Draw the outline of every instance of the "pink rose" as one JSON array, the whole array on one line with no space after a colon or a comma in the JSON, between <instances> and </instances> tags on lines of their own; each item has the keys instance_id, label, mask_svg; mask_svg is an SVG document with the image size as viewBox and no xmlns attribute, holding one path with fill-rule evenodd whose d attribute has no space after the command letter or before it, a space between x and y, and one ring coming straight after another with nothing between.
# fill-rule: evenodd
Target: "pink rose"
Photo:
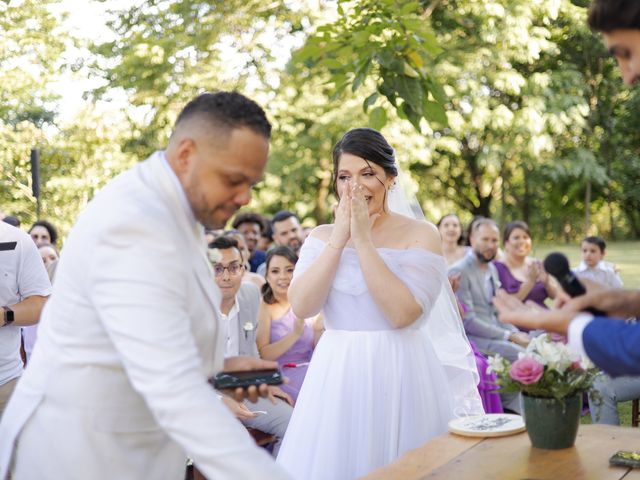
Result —
<instances>
[{"instance_id":1,"label":"pink rose","mask_svg":"<svg viewBox=\"0 0 640 480\"><path fill-rule=\"evenodd\" d=\"M519 359L513 363L510 369L509 374L511 378L525 385L533 384L541 378L543 374L544 366L532 358L526 357Z\"/></svg>"}]
</instances>

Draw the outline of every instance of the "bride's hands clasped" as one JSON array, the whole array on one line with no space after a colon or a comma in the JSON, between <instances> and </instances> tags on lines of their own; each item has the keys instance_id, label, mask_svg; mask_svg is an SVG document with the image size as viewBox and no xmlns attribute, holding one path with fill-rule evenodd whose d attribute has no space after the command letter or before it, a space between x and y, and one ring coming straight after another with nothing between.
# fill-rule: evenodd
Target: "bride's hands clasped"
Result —
<instances>
[{"instance_id":1,"label":"bride's hands clasped","mask_svg":"<svg viewBox=\"0 0 640 480\"><path fill-rule=\"evenodd\" d=\"M338 204L334 211L335 221L333 230L330 239L330 243L333 247L343 249L350 238L351 234L350 222L351 224L350 188L346 188L341 196Z\"/></svg>"},{"instance_id":2,"label":"bride's hands clasped","mask_svg":"<svg viewBox=\"0 0 640 480\"><path fill-rule=\"evenodd\" d=\"M371 228L380 215L380 212L369 216L369 211L363 187L358 184L351 185L351 198L350 202L351 206L351 220L350 224L351 230L351 237L357 249L358 245L371 240Z\"/></svg>"}]
</instances>

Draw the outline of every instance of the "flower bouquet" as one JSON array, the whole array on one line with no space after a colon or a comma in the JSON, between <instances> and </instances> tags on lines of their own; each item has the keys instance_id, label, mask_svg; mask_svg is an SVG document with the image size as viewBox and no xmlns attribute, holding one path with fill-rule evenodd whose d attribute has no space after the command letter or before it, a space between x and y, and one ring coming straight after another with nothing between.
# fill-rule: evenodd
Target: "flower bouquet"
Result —
<instances>
[{"instance_id":1,"label":"flower bouquet","mask_svg":"<svg viewBox=\"0 0 640 480\"><path fill-rule=\"evenodd\" d=\"M523 396L524 417L530 439L535 447L553 449L570 447L575 443L582 405L582 393L591 389L595 377L599 371L585 358L578 358L564 343L553 341L548 334L543 334L531 340L525 352L519 354L519 359L512 363L497 355L489 358L489 371L496 372L500 393L522 392Z\"/></svg>"}]
</instances>

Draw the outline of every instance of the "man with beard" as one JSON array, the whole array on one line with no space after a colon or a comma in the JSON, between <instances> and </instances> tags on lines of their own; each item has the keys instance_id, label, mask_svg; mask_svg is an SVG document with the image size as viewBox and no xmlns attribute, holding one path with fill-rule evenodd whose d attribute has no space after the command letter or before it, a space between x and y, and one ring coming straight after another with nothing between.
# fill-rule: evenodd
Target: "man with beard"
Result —
<instances>
[{"instance_id":1,"label":"man with beard","mask_svg":"<svg viewBox=\"0 0 640 480\"><path fill-rule=\"evenodd\" d=\"M272 221L273 239L276 246L286 246L290 248L298 255L305 237L298 218L295 214L289 211L280 211L273 216Z\"/></svg>"},{"instance_id":2,"label":"man with beard","mask_svg":"<svg viewBox=\"0 0 640 480\"><path fill-rule=\"evenodd\" d=\"M252 186L261 179L267 160L271 127L261 107L238 93L204 93L191 101L179 115L166 151L160 151L115 179L100 192L81 215L68 238L57 271L54 292L43 313L30 366L20 380L0 424L0 478L5 478L12 463L12 478L173 479L183 477L187 455L207 478L288 478L254 442L226 408L206 380L225 367L226 371L276 367L276 363L243 356L224 360L224 334L219 327L220 294L206 252L203 228L220 228L243 205L249 203ZM258 389L251 386L247 394L256 401ZM240 400L245 391L234 392Z\"/></svg>"},{"instance_id":3,"label":"man with beard","mask_svg":"<svg viewBox=\"0 0 640 480\"><path fill-rule=\"evenodd\" d=\"M530 339L526 333L520 331L512 325L501 323L498 319L492 300L500 285L496 268L492 263L497 253L499 242L499 228L493 220L483 218L474 223L470 236L472 252L456 263L449 269L449 274L460 274L460 283L456 294L465 309L464 320L464 327L469 338L481 351L497 353L511 361L516 361L519 352L523 352Z\"/></svg>"}]
</instances>

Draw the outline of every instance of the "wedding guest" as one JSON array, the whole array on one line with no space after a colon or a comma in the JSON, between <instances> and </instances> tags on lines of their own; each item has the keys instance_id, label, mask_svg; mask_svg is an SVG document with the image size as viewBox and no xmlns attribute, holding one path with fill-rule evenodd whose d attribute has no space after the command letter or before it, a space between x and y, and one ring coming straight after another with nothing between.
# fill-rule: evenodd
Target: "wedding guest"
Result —
<instances>
[{"instance_id":1,"label":"wedding guest","mask_svg":"<svg viewBox=\"0 0 640 480\"><path fill-rule=\"evenodd\" d=\"M471 247L465 246L462 237L462 226L457 214L451 213L442 217L437 224L438 229L442 238L442 243L443 255L449 265L458 261L471 251ZM486 356L477 349L472 340L469 341L475 357L476 365L480 378L478 385L478 389L483 405L485 413L502 413L503 409L500 397L496 392L497 388L495 373L487 373L488 363ZM449 275L449 281L454 292L458 289L461 276L460 273ZM464 313L467 308L458 300L461 316L464 317Z\"/></svg>"},{"instance_id":2,"label":"wedding guest","mask_svg":"<svg viewBox=\"0 0 640 480\"><path fill-rule=\"evenodd\" d=\"M582 261L578 267L573 272L580 278L585 278L609 287L616 288L622 287L623 283L615 269L610 263L603 261L606 254L606 243L602 238L595 236L585 237L581 244Z\"/></svg>"},{"instance_id":3,"label":"wedding guest","mask_svg":"<svg viewBox=\"0 0 640 480\"><path fill-rule=\"evenodd\" d=\"M293 212L287 211L280 211L274 215L271 221L274 243L278 246L286 246L292 249L297 255L299 252L305 238L299 219Z\"/></svg>"},{"instance_id":4,"label":"wedding guest","mask_svg":"<svg viewBox=\"0 0 640 480\"><path fill-rule=\"evenodd\" d=\"M57 249L51 244L47 243L43 243L38 247L38 251L42 259L45 266L48 270L51 264L59 259L59 255Z\"/></svg>"},{"instance_id":5,"label":"wedding guest","mask_svg":"<svg viewBox=\"0 0 640 480\"><path fill-rule=\"evenodd\" d=\"M283 386L283 390L290 394L295 401L302 385L314 349L323 331L321 318L317 316L312 319L299 318L293 313L288 298L288 290L298 256L287 246L280 246L269 251L266 260L266 282L262 289L263 302L260 307L258 321L257 346L261 357L268 360L277 360L285 376L289 378L289 383Z\"/></svg>"},{"instance_id":6,"label":"wedding guest","mask_svg":"<svg viewBox=\"0 0 640 480\"><path fill-rule=\"evenodd\" d=\"M44 267L33 242L25 232L6 223L0 221L0 244L2 248L0 259L0 419L23 371L23 360L20 353L21 337L21 327L35 325L39 320L42 309L51 292L51 286ZM2 438L0 444L6 439Z\"/></svg>"},{"instance_id":7,"label":"wedding guest","mask_svg":"<svg viewBox=\"0 0 640 480\"><path fill-rule=\"evenodd\" d=\"M42 244L47 243L55 246L57 242L58 235L57 230L51 223L45 220L38 220L32 225L28 231L31 237L38 247Z\"/></svg>"},{"instance_id":8,"label":"wedding guest","mask_svg":"<svg viewBox=\"0 0 640 480\"><path fill-rule=\"evenodd\" d=\"M256 329L260 299L260 292L257 286L243 281L244 261L243 255L236 240L227 235L223 235L210 244L209 248L215 252L215 259L212 263L216 282L222 294L221 309L221 321L226 336L225 357L244 355L259 358L256 342ZM291 397L278 386L269 386L270 398L261 398L255 403L251 403L247 400L240 402L226 395L222 395L222 401L245 426L257 429L277 437L272 452L276 457L292 413Z\"/></svg>"},{"instance_id":9,"label":"wedding guest","mask_svg":"<svg viewBox=\"0 0 640 480\"><path fill-rule=\"evenodd\" d=\"M265 281L263 276L253 272L250 269L249 259L251 254L244 236L239 231L233 230L224 232L224 236L230 237L236 241L239 249L242 254L244 270L242 278L243 282L249 282L255 284L259 289L264 285Z\"/></svg>"},{"instance_id":10,"label":"wedding guest","mask_svg":"<svg viewBox=\"0 0 640 480\"><path fill-rule=\"evenodd\" d=\"M459 217L453 213L449 213L441 218L438 222L437 226L442 238L442 245L443 253L448 265L451 265L464 257L472 248L464 245L462 227Z\"/></svg>"},{"instance_id":11,"label":"wedding guest","mask_svg":"<svg viewBox=\"0 0 640 480\"><path fill-rule=\"evenodd\" d=\"M267 252L273 245L273 233L271 224L271 220L265 218L265 228L262 233L257 245L257 249Z\"/></svg>"},{"instance_id":12,"label":"wedding guest","mask_svg":"<svg viewBox=\"0 0 640 480\"><path fill-rule=\"evenodd\" d=\"M497 270L493 262L498 248L499 232L497 225L493 220L483 218L474 223L470 238L473 254L466 256L451 267L449 273L461 273L460 285L457 295L466 308L464 319L465 329L469 338L483 351L498 353L510 361L515 361L518 357L518 353L523 352L529 341L529 336L512 325L500 322L492 302L494 295L501 286Z\"/></svg>"},{"instance_id":13,"label":"wedding guest","mask_svg":"<svg viewBox=\"0 0 640 480\"><path fill-rule=\"evenodd\" d=\"M530 257L532 246L530 230L526 223L518 220L510 222L505 226L503 235L504 255L503 261L494 261L502 288L522 301L530 300L546 308L544 301L548 298L556 298L558 288L550 275L546 273L541 261Z\"/></svg>"},{"instance_id":14,"label":"wedding guest","mask_svg":"<svg viewBox=\"0 0 640 480\"><path fill-rule=\"evenodd\" d=\"M265 261L266 257L265 251L258 249L257 246L258 241L261 237L262 233L265 229L265 222L262 216L256 213L248 212L238 214L232 224L233 229L239 231L244 237L250 253L249 262L251 272L257 272L258 267Z\"/></svg>"}]
</instances>

